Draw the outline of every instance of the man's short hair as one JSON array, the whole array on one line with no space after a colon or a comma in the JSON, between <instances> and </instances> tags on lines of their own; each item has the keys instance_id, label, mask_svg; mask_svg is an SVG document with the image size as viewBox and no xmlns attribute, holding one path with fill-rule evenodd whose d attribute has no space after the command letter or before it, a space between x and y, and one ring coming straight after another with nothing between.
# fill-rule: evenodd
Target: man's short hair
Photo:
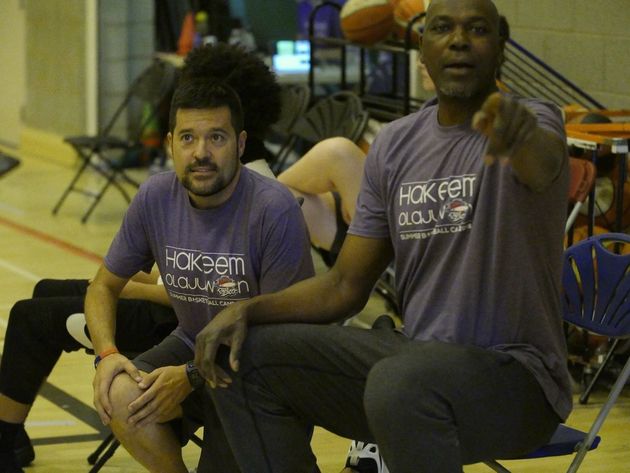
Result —
<instances>
[{"instance_id":1,"label":"man's short hair","mask_svg":"<svg viewBox=\"0 0 630 473\"><path fill-rule=\"evenodd\" d=\"M213 109L222 107L226 107L230 110L231 116L231 122L237 137L244 128L243 119L243 112L240 99L234 90L227 85L216 81L204 78L195 78L184 81L180 81L173 95L169 117L169 129L171 133L174 131L176 123L176 114L179 109Z\"/></svg>"}]
</instances>

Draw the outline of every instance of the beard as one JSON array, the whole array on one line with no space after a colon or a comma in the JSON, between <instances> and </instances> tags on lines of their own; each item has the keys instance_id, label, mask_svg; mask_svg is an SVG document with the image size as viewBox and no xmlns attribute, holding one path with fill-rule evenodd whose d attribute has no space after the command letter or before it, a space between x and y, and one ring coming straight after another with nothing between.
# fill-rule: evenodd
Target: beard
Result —
<instances>
[{"instance_id":1,"label":"beard","mask_svg":"<svg viewBox=\"0 0 630 473\"><path fill-rule=\"evenodd\" d=\"M191 193L200 197L210 197L220 192L228 186L235 177L238 165L238 155L236 152L234 160L234 164L222 169L208 159L202 159L186 167L185 173L181 184ZM210 179L204 179L196 180L191 176L197 166L202 166L207 168L216 173L214 178Z\"/></svg>"},{"instance_id":2,"label":"beard","mask_svg":"<svg viewBox=\"0 0 630 473\"><path fill-rule=\"evenodd\" d=\"M470 82L463 84L451 83L436 85L436 89L444 96L452 98L467 99L472 98L478 91L478 85Z\"/></svg>"}]
</instances>

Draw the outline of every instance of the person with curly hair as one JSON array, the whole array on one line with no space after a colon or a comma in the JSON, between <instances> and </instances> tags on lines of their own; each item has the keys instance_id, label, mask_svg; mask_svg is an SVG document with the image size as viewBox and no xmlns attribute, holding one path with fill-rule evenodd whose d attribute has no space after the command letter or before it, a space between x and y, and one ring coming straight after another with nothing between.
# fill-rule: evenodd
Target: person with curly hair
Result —
<instances>
[{"instance_id":1,"label":"person with curly hair","mask_svg":"<svg viewBox=\"0 0 630 473\"><path fill-rule=\"evenodd\" d=\"M271 125L279 119L281 111L281 88L276 79L275 75L258 56L236 45L220 44L208 45L193 49L186 57L180 81L203 77L218 80L228 85L237 92L243 105L244 119L244 126L248 133L246 146L241 162L264 174L272 175L264 161L269 162L272 158L272 154L263 144Z\"/></svg>"}]
</instances>

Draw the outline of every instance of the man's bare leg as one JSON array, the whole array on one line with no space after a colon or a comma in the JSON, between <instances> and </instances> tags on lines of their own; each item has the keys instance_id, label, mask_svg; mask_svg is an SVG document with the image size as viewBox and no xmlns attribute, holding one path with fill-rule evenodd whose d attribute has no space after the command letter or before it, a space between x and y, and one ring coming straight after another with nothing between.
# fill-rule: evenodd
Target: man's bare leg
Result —
<instances>
[{"instance_id":1,"label":"man's bare leg","mask_svg":"<svg viewBox=\"0 0 630 473\"><path fill-rule=\"evenodd\" d=\"M131 378L126 373L122 373L113 380L110 390L110 401L113 407L111 426L112 430L117 438L129 453L150 472L163 473L189 473L183 461L180 443L173 430L167 423L155 423L140 427L135 426L128 423L129 414L128 405L143 392Z\"/></svg>"}]
</instances>

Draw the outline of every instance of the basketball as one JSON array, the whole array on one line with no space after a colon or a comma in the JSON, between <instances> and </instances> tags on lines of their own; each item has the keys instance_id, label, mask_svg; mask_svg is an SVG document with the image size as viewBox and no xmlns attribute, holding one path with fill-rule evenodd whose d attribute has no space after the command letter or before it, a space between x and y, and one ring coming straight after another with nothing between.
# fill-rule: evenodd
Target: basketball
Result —
<instances>
[{"instance_id":1,"label":"basketball","mask_svg":"<svg viewBox=\"0 0 630 473\"><path fill-rule=\"evenodd\" d=\"M387 38L392 32L394 28L394 8L389 0L349 0L342 8L340 15L340 21L341 29L346 39L358 43L369 45L379 42Z\"/></svg>"},{"instance_id":2,"label":"basketball","mask_svg":"<svg viewBox=\"0 0 630 473\"><path fill-rule=\"evenodd\" d=\"M404 41L406 31L409 21L416 15L425 11L425 0L395 0L394 13L395 31L396 35L400 40ZM418 28L425 23L423 19L422 19L414 23L413 31L411 39L412 44L418 44L419 39ZM427 5L430 1L426 1Z\"/></svg>"}]
</instances>

